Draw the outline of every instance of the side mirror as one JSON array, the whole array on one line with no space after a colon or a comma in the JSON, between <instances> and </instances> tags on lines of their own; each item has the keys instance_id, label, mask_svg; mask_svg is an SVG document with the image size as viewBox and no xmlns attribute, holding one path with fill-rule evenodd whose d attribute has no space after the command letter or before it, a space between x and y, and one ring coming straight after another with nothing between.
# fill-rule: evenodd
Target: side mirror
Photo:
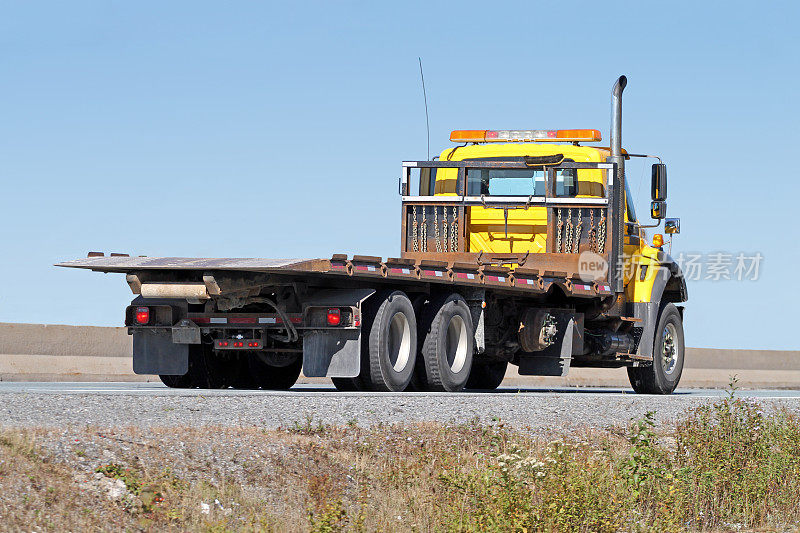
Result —
<instances>
[{"instance_id":1,"label":"side mirror","mask_svg":"<svg viewBox=\"0 0 800 533\"><path fill-rule=\"evenodd\" d=\"M666 165L662 163L652 164L651 198L655 202L664 202L667 198L667 172Z\"/></svg>"},{"instance_id":2,"label":"side mirror","mask_svg":"<svg viewBox=\"0 0 800 533\"><path fill-rule=\"evenodd\" d=\"M664 227L664 232L668 234L680 234L680 218L669 218L665 220Z\"/></svg>"},{"instance_id":3,"label":"side mirror","mask_svg":"<svg viewBox=\"0 0 800 533\"><path fill-rule=\"evenodd\" d=\"M666 218L666 211L667 205L665 201L652 201L651 204L651 218L659 220Z\"/></svg>"}]
</instances>

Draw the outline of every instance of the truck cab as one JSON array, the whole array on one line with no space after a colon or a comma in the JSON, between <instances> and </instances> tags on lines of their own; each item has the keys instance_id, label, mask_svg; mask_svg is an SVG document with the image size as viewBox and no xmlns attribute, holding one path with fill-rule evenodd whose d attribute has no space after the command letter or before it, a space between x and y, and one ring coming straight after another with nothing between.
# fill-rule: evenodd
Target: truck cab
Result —
<instances>
[{"instance_id":1,"label":"truck cab","mask_svg":"<svg viewBox=\"0 0 800 533\"><path fill-rule=\"evenodd\" d=\"M468 235L466 251L490 254L528 254L545 253L547 248L547 212L544 206L522 206L511 209L476 206L469 208L467 231ZM442 151L437 159L449 161L480 161L546 158L570 162L599 163L606 161L610 155L610 147L581 146L580 142L602 140L599 130L556 130L547 132L554 136L550 142L474 142ZM546 196L546 172L542 169L501 169L476 169L467 172L466 194L470 196L533 198ZM624 270L626 293L630 299L640 298L651 279L640 280L635 276L637 268L656 260L663 242L663 235L655 234L657 247L649 244L646 233L638 220L627 182L623 201L625 201ZM607 195L606 170L590 169L566 169L555 172L555 196L559 198L603 198ZM430 169L420 180L419 194L444 197L457 195L457 169ZM600 217L590 213L587 227L581 229L577 251L596 250ZM574 136L580 131L584 136L581 141L558 142L557 134ZM451 141L463 140L467 133L455 130L451 135ZM469 130L470 140L480 139L479 130ZM517 131L516 135L521 138L526 132ZM587 242L580 242L581 237L588 237ZM576 234L571 241L573 248Z\"/></svg>"}]
</instances>

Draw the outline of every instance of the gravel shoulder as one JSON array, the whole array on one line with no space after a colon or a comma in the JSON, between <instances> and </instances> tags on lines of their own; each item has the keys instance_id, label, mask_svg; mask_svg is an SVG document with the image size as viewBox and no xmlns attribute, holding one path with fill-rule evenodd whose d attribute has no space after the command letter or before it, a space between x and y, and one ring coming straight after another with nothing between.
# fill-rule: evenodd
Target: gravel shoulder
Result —
<instances>
[{"instance_id":1,"label":"gravel shoulder","mask_svg":"<svg viewBox=\"0 0 800 533\"><path fill-rule=\"evenodd\" d=\"M0 427L80 427L84 426L154 428L184 426L255 427L267 429L288 428L311 422L337 426L372 426L378 424L426 422L459 423L477 422L488 423L498 419L512 427L535 434L624 425L653 410L659 423L673 420L692 408L715 399L688 395L675 395L666 397L595 393L445 394L414 395L402 394L342 394L327 392L310 394L289 392L285 394L255 395L218 395L156 396L134 395L12 393L3 395L0 404ZM796 412L800 411L800 400L792 398L762 398L757 401L767 409L784 408Z\"/></svg>"}]
</instances>

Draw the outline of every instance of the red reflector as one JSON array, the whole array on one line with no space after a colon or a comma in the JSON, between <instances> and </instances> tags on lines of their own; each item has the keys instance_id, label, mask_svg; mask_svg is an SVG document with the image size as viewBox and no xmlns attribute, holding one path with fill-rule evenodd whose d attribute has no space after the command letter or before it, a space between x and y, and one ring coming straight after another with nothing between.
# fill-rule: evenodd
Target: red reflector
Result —
<instances>
[{"instance_id":1,"label":"red reflector","mask_svg":"<svg viewBox=\"0 0 800 533\"><path fill-rule=\"evenodd\" d=\"M135 316L137 324L148 324L150 320L150 312L149 308L145 307L137 307Z\"/></svg>"},{"instance_id":2,"label":"red reflector","mask_svg":"<svg viewBox=\"0 0 800 533\"><path fill-rule=\"evenodd\" d=\"M336 308L329 308L327 312L327 321L329 325L334 326L338 326L341 322L341 316L340 309Z\"/></svg>"},{"instance_id":3,"label":"red reflector","mask_svg":"<svg viewBox=\"0 0 800 533\"><path fill-rule=\"evenodd\" d=\"M190 319L197 324L210 324L210 318L208 317L196 317Z\"/></svg>"},{"instance_id":4,"label":"red reflector","mask_svg":"<svg viewBox=\"0 0 800 533\"><path fill-rule=\"evenodd\" d=\"M229 343L228 341L219 341L218 344L219 347L228 347Z\"/></svg>"}]
</instances>

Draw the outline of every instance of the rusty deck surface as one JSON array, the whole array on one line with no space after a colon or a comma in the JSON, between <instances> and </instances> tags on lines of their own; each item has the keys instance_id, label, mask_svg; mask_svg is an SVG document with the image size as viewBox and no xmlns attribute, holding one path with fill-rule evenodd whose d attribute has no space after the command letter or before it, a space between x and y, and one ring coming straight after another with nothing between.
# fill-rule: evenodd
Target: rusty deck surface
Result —
<instances>
[{"instance_id":1,"label":"rusty deck surface","mask_svg":"<svg viewBox=\"0 0 800 533\"><path fill-rule=\"evenodd\" d=\"M171 257L138 257L116 256L104 257L91 257L58 263L54 266L86 269L90 269L94 271L124 273L143 270L227 270L257 272L269 272L277 270L320 270L326 260L292 258L287 259L249 258L193 258Z\"/></svg>"},{"instance_id":2,"label":"rusty deck surface","mask_svg":"<svg viewBox=\"0 0 800 533\"><path fill-rule=\"evenodd\" d=\"M474 263L395 258L383 259L379 257L354 255L350 258L344 254L335 254L331 259L205 258L101 256L62 262L55 266L86 269L111 273L134 273L144 271L168 270L189 271L234 271L251 273L292 274L311 274L329 276L345 276L363 280L376 279L485 287L491 287L529 294L548 294L553 286L559 287L565 294L580 298L605 297L613 294L607 281L584 281L573 273L518 266L514 269L503 266Z\"/></svg>"}]
</instances>

